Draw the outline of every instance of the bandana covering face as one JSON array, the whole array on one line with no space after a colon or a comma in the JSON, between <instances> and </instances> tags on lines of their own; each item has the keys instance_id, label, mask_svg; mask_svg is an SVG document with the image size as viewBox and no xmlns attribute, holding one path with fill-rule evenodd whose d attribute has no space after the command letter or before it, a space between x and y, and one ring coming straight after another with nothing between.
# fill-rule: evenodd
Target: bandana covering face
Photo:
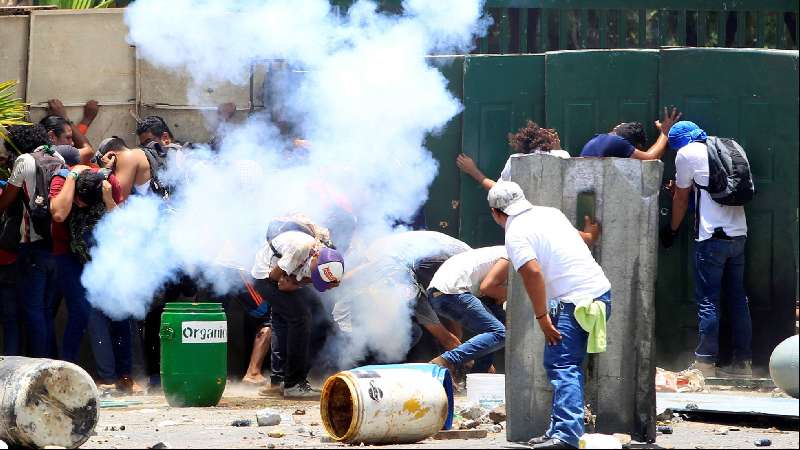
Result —
<instances>
[{"instance_id":1,"label":"bandana covering face","mask_svg":"<svg viewBox=\"0 0 800 450\"><path fill-rule=\"evenodd\" d=\"M673 149L678 150L695 141L704 141L708 138L706 132L693 122L689 121L681 121L674 124L670 130L668 136L669 144Z\"/></svg>"}]
</instances>

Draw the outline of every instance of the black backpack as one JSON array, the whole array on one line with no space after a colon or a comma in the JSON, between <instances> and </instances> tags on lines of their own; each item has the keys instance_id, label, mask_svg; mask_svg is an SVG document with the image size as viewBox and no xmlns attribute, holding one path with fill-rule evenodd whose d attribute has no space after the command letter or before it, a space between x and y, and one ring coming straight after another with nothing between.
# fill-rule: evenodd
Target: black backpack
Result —
<instances>
[{"instance_id":1,"label":"black backpack","mask_svg":"<svg viewBox=\"0 0 800 450\"><path fill-rule=\"evenodd\" d=\"M168 158L168 149L177 150L181 148L176 145L172 145L165 147L154 141L152 141L141 148L147 158L150 168L151 179L150 186L151 191L164 200L168 202L172 189L172 187L160 181L158 173L166 167Z\"/></svg>"},{"instance_id":2,"label":"black backpack","mask_svg":"<svg viewBox=\"0 0 800 450\"><path fill-rule=\"evenodd\" d=\"M30 154L33 158L35 162L35 184L33 192L29 193L28 209L32 228L38 235L47 240L51 239L51 220L49 195L50 191L50 186L53 176L63 169L67 168L63 160L50 150L36 151Z\"/></svg>"},{"instance_id":3,"label":"black backpack","mask_svg":"<svg viewBox=\"0 0 800 450\"><path fill-rule=\"evenodd\" d=\"M6 210L0 217L0 249L14 253L18 250L21 239L21 223L23 218L24 208L23 202L20 195Z\"/></svg>"},{"instance_id":4,"label":"black backpack","mask_svg":"<svg viewBox=\"0 0 800 450\"><path fill-rule=\"evenodd\" d=\"M722 205L731 206L741 206L751 201L755 194L755 190L749 162L745 150L733 139L714 137L707 137L706 145L708 154L709 172L709 181L708 186L697 186L700 188L706 190L714 201Z\"/></svg>"}]
</instances>

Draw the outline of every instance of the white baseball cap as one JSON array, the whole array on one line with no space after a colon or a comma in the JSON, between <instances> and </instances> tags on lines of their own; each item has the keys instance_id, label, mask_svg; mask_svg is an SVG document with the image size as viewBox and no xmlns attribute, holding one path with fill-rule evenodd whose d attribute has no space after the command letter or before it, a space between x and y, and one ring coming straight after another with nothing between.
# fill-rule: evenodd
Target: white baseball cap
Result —
<instances>
[{"instance_id":1,"label":"white baseball cap","mask_svg":"<svg viewBox=\"0 0 800 450\"><path fill-rule=\"evenodd\" d=\"M508 181L499 181L493 186L488 195L488 200L490 207L498 209L510 216L515 216L520 214L533 208L533 205L527 201L521 188L517 183Z\"/></svg>"}]
</instances>

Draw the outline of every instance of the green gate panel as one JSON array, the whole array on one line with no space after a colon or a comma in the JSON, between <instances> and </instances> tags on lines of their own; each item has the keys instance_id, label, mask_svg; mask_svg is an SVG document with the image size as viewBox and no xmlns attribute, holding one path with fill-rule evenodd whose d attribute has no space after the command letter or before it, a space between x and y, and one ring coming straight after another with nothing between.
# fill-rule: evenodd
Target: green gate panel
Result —
<instances>
[{"instance_id":1,"label":"green gate panel","mask_svg":"<svg viewBox=\"0 0 800 450\"><path fill-rule=\"evenodd\" d=\"M584 145L596 134L609 132L613 127L622 122L638 121L644 124L650 143L657 137L653 122L657 116L658 72L659 56L658 51L650 50L604 51L588 51L553 52L546 55L546 110L547 126L558 130L562 143L561 147L578 157Z\"/></svg>"},{"instance_id":2,"label":"green gate panel","mask_svg":"<svg viewBox=\"0 0 800 450\"><path fill-rule=\"evenodd\" d=\"M439 171L429 190L429 197L424 210L428 229L448 234L454 237L458 237L459 227L460 172L454 162L457 156L461 151L462 129L462 118L460 113L451 120L441 132L430 136L427 140L425 145L433 154L439 165ZM448 89L457 99L462 100L464 56L457 57L430 57L427 61L439 69L448 82Z\"/></svg>"},{"instance_id":3,"label":"green gate panel","mask_svg":"<svg viewBox=\"0 0 800 450\"><path fill-rule=\"evenodd\" d=\"M773 349L783 339L793 334L795 323L795 300L797 295L798 183L798 53L794 51L768 51L721 49L672 49L662 51L660 65L660 103L677 105L684 113L683 118L697 123L711 135L730 137L738 141L747 151L755 179L757 196L746 208L749 229L746 268L746 284L754 330L753 340L754 364L765 366ZM661 250L659 257L659 273L656 299L658 307L657 346L661 361L674 361L677 354L684 363L690 361L697 339L697 322L693 294L693 250L690 221L685 223L679 243L668 251ZM665 156L665 181L674 178L674 150ZM729 351L729 334L724 323L720 334L723 358ZM662 194L663 214L672 206L668 194ZM662 214L662 224L670 217Z\"/></svg>"},{"instance_id":4,"label":"green gate panel","mask_svg":"<svg viewBox=\"0 0 800 450\"><path fill-rule=\"evenodd\" d=\"M511 152L508 143L508 133L515 131L530 119L542 123L544 116L544 55L522 55L518 56L470 56L465 60L464 73L463 151L472 157L483 172L491 178L497 178ZM473 247L503 244L503 230L494 223L486 200L487 192L468 176L461 174L460 238Z\"/></svg>"}]
</instances>

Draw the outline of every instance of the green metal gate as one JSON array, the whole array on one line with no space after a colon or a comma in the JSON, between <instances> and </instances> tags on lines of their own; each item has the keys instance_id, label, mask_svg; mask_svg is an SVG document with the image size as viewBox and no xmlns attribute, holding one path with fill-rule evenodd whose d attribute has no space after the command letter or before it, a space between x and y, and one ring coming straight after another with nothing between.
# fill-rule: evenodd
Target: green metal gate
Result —
<instances>
[{"instance_id":1,"label":"green metal gate","mask_svg":"<svg viewBox=\"0 0 800 450\"><path fill-rule=\"evenodd\" d=\"M507 135L531 119L560 131L563 147L576 156L592 134L606 132L619 122L636 120L644 123L651 143L657 135L652 123L662 106L675 105L684 112L684 118L696 121L711 134L735 138L748 152L758 188L757 199L747 208L749 232L747 255L747 287L753 315L755 364L765 366L774 345L794 332L794 304L797 297L798 201L798 52L721 49L672 49L664 50L600 50L513 56L468 56L442 68L454 93L462 95L465 110L440 137L433 138L430 144L440 163L440 175L434 184L426 210L430 229L456 235L474 247L502 243L502 230L493 223L486 202L486 192L469 177L457 173L454 158L463 149L489 177L497 177L509 154ZM657 291L657 346L659 363L675 368L689 361L696 343L697 325L693 296L691 240L685 231L672 249L660 252ZM665 159L665 180L674 177L674 151L669 151ZM665 190L661 200L663 222L667 221L671 200ZM723 352L727 345L722 335Z\"/></svg>"},{"instance_id":2,"label":"green metal gate","mask_svg":"<svg viewBox=\"0 0 800 450\"><path fill-rule=\"evenodd\" d=\"M523 55L519 56L471 56L466 59L464 69L464 80L463 147L465 153L473 158L487 176L497 178L509 156L508 134L522 126L529 119L540 122L544 121L544 55ZM461 177L460 237L470 245L503 243L503 230L494 223L486 203L486 191L465 174Z\"/></svg>"},{"instance_id":3,"label":"green metal gate","mask_svg":"<svg viewBox=\"0 0 800 450\"><path fill-rule=\"evenodd\" d=\"M709 134L734 138L747 150L758 194L747 208L748 233L746 282L754 328L753 350L756 364L765 365L773 349L780 341L794 332L794 311L797 281L796 255L798 188L798 53L787 51L764 51L721 49L674 49L661 51L660 78L660 101L665 104L676 104L684 113L684 118L698 122ZM692 256L687 226L680 246L660 254L657 296L659 320L659 351L664 357L689 350L695 345L697 325L693 301ZM665 160L665 178L674 178L674 151ZM729 336L722 325L721 339L724 349ZM665 199L662 204L666 207L671 203Z\"/></svg>"}]
</instances>

